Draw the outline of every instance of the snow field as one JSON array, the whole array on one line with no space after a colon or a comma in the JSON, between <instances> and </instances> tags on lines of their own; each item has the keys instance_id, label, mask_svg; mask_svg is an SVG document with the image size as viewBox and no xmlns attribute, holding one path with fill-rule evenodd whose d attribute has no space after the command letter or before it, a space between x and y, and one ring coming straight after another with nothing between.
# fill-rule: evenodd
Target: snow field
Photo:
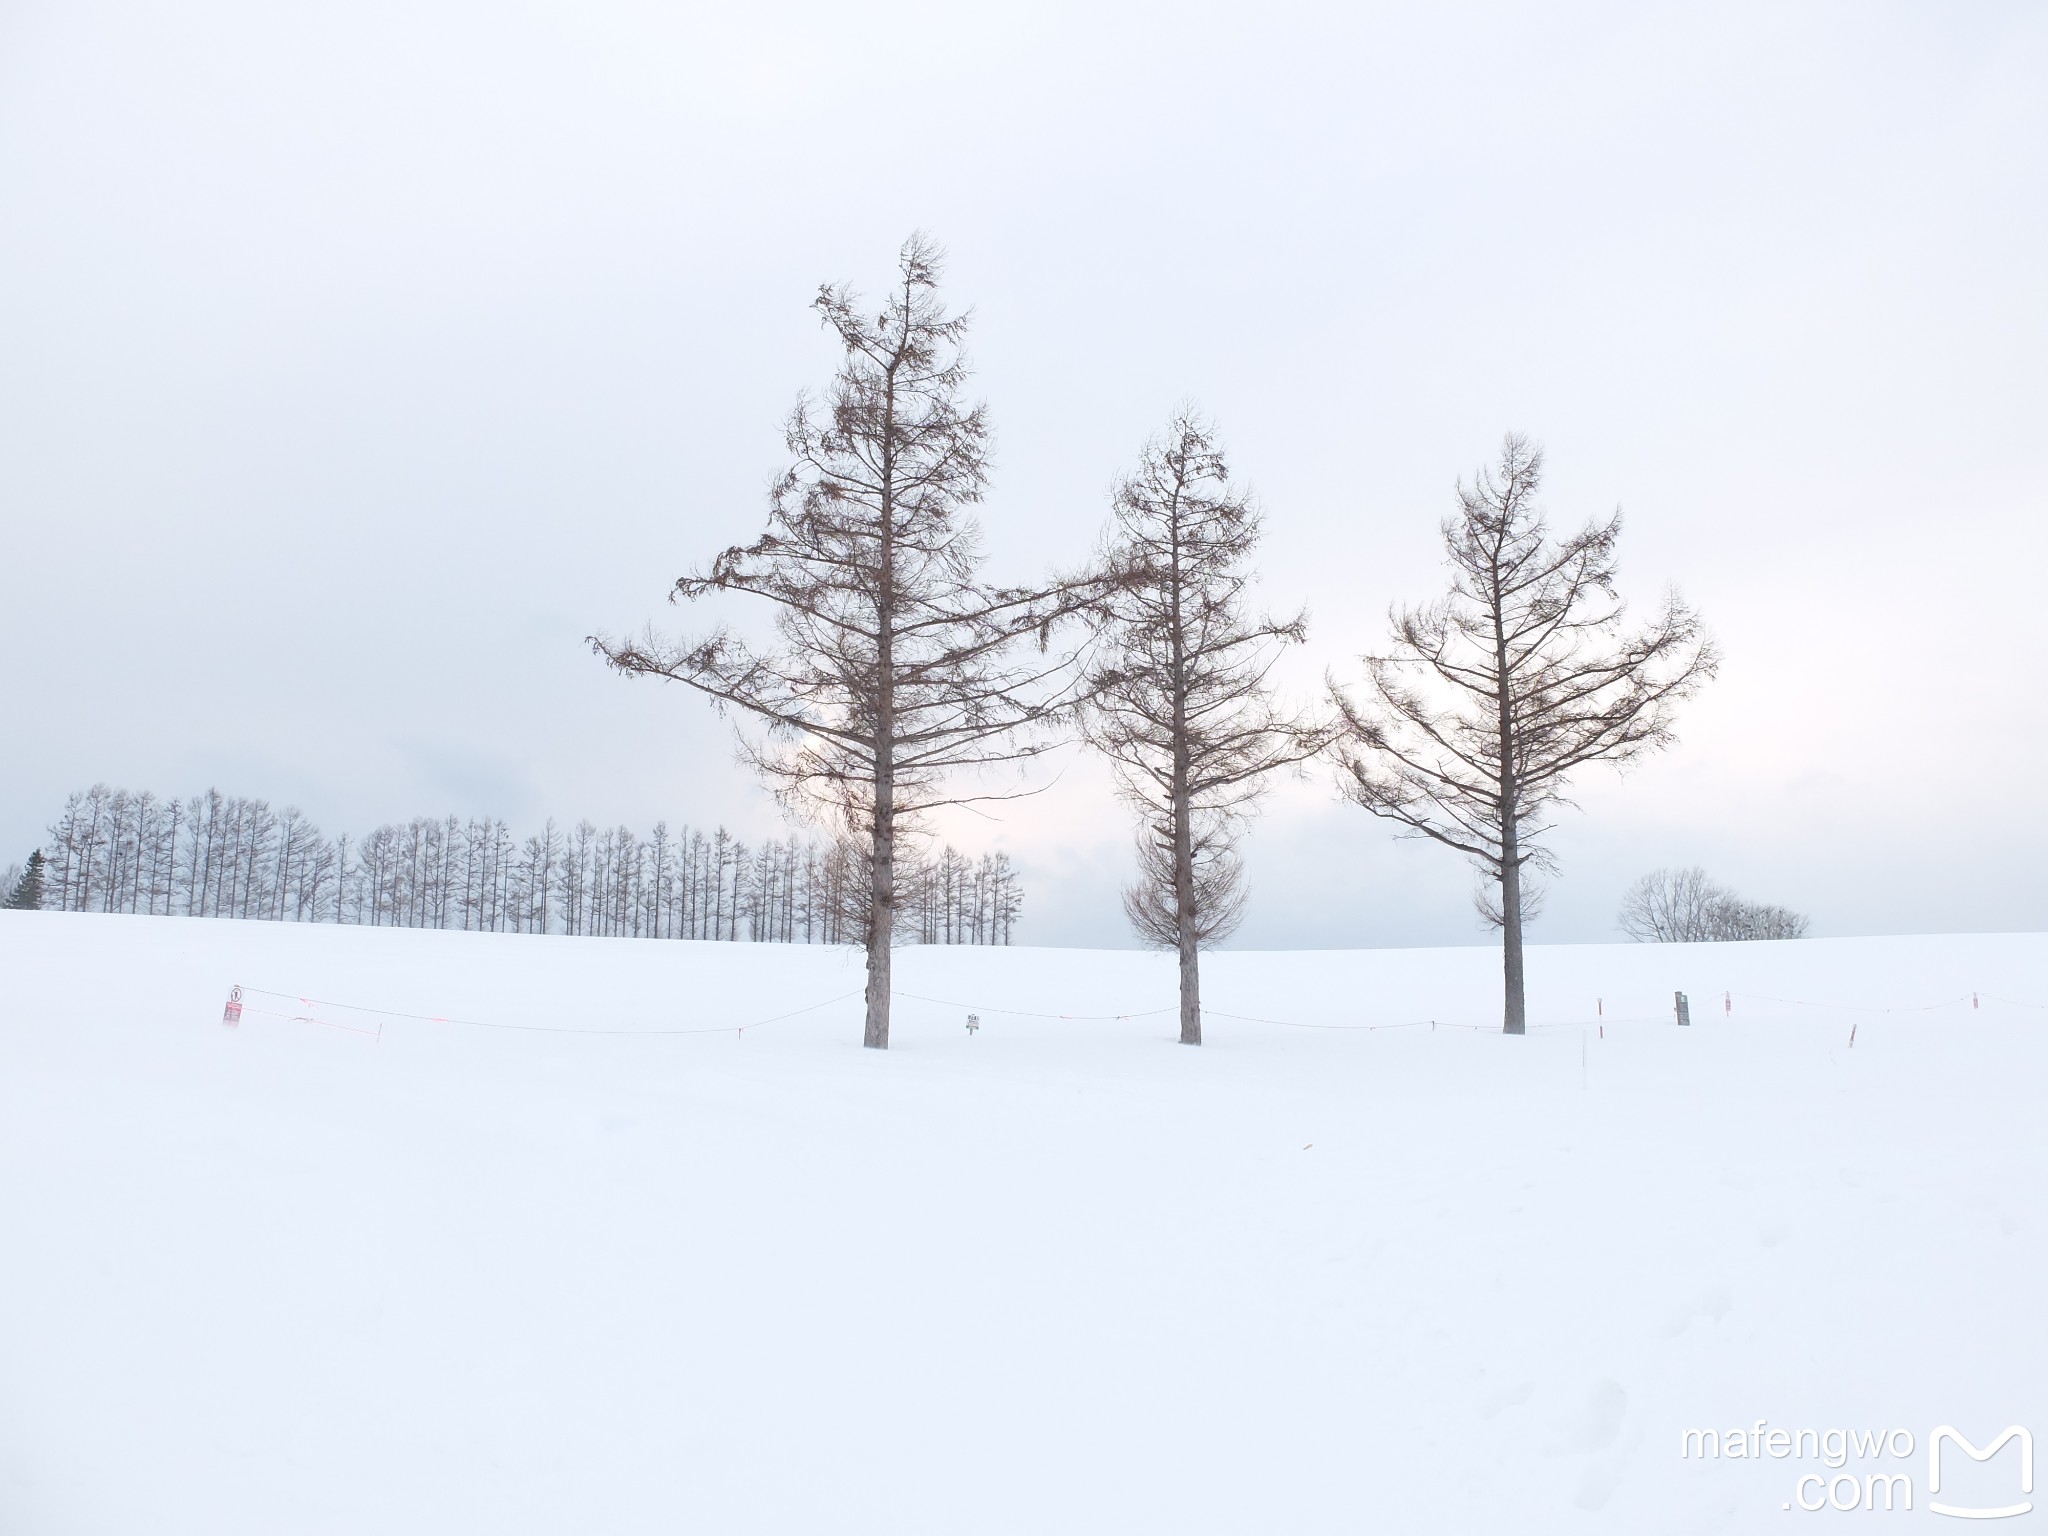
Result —
<instances>
[{"instance_id":1,"label":"snow field","mask_svg":"<svg viewBox=\"0 0 2048 1536\"><path fill-rule=\"evenodd\" d=\"M2041 1326L2043 1124L2048 938L2016 935L1726 945L1533 948L1529 1039L1492 1033L1499 984L1493 950L1217 954L1205 960L1210 1044L1178 1048L1168 1011L1172 1002L1170 960L1122 951L903 949L893 1050L859 1049L859 957L848 951L4 913L0 935L0 1530L30 1536L203 1533L1743 1531L1810 1518L1781 1510L1808 1463L1680 1458L1688 1426L1959 1427L1981 1441L2015 1422L2048 1434L2048 1331ZM252 993L240 1027L219 1023L231 982L310 998L550 1029L724 1028L842 999L744 1034L577 1036L355 1014ZM1441 1021L1381 1030L1288 1028L1218 1014L1344 1025ZM1922 1456L1915 1512L1855 1516L1903 1528L1927 1522ZM1691 994L1694 1028L1669 1024L1672 990Z\"/></svg>"}]
</instances>

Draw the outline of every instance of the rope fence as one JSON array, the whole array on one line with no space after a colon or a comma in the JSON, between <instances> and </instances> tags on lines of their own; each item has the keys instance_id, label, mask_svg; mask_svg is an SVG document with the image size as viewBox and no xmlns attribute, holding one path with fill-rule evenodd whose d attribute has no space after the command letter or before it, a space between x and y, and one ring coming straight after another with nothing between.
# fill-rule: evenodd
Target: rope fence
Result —
<instances>
[{"instance_id":1,"label":"rope fence","mask_svg":"<svg viewBox=\"0 0 2048 1536\"><path fill-rule=\"evenodd\" d=\"M1173 1006L1128 1013L1089 1015L1034 1012L1000 1008L989 1005L962 1002L955 1000L933 998L905 992L891 991L891 997L1014 1017L1093 1022L1118 1021L1155 1016L1178 1011Z\"/></svg>"},{"instance_id":2,"label":"rope fence","mask_svg":"<svg viewBox=\"0 0 2048 1536\"><path fill-rule=\"evenodd\" d=\"M238 985L232 988L222 1022L233 1025L246 1013L283 1022L310 1024L369 1037L380 1044L385 1019L510 1032L619 1037L673 1037L729 1034L742 1040L746 1032L814 1013L863 995L863 988L747 1023L694 1026L594 1027L504 1022L412 1013ZM1796 999L1724 990L1724 1013L1732 1015L1736 1001L1871 1015L1922 1015L1952 1009L1979 1011L1985 1001L2036 1011L2048 1011L2048 1005L1977 991L1930 1003L1881 1006ZM1369 1032L1425 1028L1500 1033L1500 1025L1433 1019L1345 1023L1303 1021L1203 1008L1203 1018L1325 1032ZM892 998L1014 1018L1100 1023L1145 1019L1178 1012L1175 1006L1102 1014L1047 1013L892 991ZM1604 1039L1604 1025L1673 1025L1674 1017L1606 1015L1603 998L1594 1017L1530 1023L1529 1031L1597 1028ZM291 1012L245 1003L245 995L298 1004L305 1011ZM367 1022L358 1025L320 1017L316 1009L362 1016ZM1856 1043L1853 1025L1849 1045Z\"/></svg>"},{"instance_id":3,"label":"rope fence","mask_svg":"<svg viewBox=\"0 0 2048 1536\"><path fill-rule=\"evenodd\" d=\"M862 988L777 1015L738 1025L615 1028L509 1023L410 1013L305 997L238 985L232 990L226 1022L233 1023L244 1010L268 1017L311 1023L377 1036L381 1040L383 1018L514 1032L601 1036L677 1036L727 1034L743 1037L745 1032L826 1008L862 994ZM379 1020L375 1029L356 1028L306 1014L280 1014L269 1010L249 1008L239 1000L243 994L282 999L294 999L309 1008L322 1008L374 1016Z\"/></svg>"}]
</instances>

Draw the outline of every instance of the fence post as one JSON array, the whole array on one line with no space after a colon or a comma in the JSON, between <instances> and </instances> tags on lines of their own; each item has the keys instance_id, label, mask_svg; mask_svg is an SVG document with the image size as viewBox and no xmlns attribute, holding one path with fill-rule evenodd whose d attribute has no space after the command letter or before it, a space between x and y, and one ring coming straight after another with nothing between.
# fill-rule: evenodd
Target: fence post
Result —
<instances>
[{"instance_id":1,"label":"fence post","mask_svg":"<svg viewBox=\"0 0 2048 1536\"><path fill-rule=\"evenodd\" d=\"M1690 1026L1689 1002L1686 993L1681 992L1674 992L1676 1021L1679 1026Z\"/></svg>"}]
</instances>

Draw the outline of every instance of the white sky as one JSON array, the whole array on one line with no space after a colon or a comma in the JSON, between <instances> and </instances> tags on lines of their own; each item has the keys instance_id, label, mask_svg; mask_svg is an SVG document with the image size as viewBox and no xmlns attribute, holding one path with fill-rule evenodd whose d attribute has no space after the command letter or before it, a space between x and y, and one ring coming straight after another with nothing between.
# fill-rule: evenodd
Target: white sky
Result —
<instances>
[{"instance_id":1,"label":"white sky","mask_svg":"<svg viewBox=\"0 0 2048 1536\"><path fill-rule=\"evenodd\" d=\"M944 241L1000 451L986 522L999 576L1077 559L1102 525L1107 484L1183 396L1207 408L1269 511L1266 597L1315 616L1300 678L1354 672L1391 602L1431 596L1450 488L1515 427L1547 445L1558 522L1625 507L1624 582L1644 603L1675 581L1715 627L1728 661L1669 756L1620 780L1595 774L1555 842L1565 870L1534 938L1604 939L1624 885L1655 864L1699 862L1749 896L1801 907L1826 934L2048 926L2043 786L2044 345L2048 338L2048 11L2023 5L777 7L115 5L9 3L0 21L0 864L24 856L69 791L96 780L186 794L209 785L301 805L332 831L423 813L779 827L701 702L605 673L580 638L653 618L683 568L758 531L784 412L834 361L805 304L820 279L877 287L913 226ZM1251 840L1252 945L1477 942L1468 874L1453 854L1394 842L1318 777L1280 792ZM1026 870L1030 941L1119 944L1129 833L1097 767L1075 761L1052 793L951 832L1009 848Z\"/></svg>"}]
</instances>

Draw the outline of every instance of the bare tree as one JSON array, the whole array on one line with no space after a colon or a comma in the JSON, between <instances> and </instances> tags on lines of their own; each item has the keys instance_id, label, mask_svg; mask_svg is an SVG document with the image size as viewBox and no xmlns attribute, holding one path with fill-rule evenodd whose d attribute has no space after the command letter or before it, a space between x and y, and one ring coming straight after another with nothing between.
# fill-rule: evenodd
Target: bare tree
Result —
<instances>
[{"instance_id":1,"label":"bare tree","mask_svg":"<svg viewBox=\"0 0 2048 1536\"><path fill-rule=\"evenodd\" d=\"M764 600L773 612L780 647L760 650L723 629L689 642L592 640L595 649L621 672L680 681L761 728L741 732L742 754L789 806L831 817L861 841L869 863L865 1045L887 1048L898 839L938 805L997 796L957 784L962 775L1025 759L1052 744L1042 727L1070 702L1077 671L1045 647L1049 629L1082 600L1067 582L1029 590L986 585L972 508L982 497L987 475L986 408L963 404L965 316L948 316L937 295L941 253L915 235L901 248L899 279L877 314L843 287L822 288L813 306L842 349L842 361L822 402L801 400L786 423L786 444L794 462L772 490L768 531L752 545L729 548L703 573L678 580L671 601L733 591ZM1036 636L1038 650L1020 659L1020 640Z\"/></svg>"},{"instance_id":2,"label":"bare tree","mask_svg":"<svg viewBox=\"0 0 2048 1536\"><path fill-rule=\"evenodd\" d=\"M1307 717L1278 708L1269 677L1284 649L1305 639L1306 612L1280 620L1246 613L1245 600L1262 519L1248 496L1232 484L1214 429L1185 407L1145 449L1137 471L1115 486L1104 565L1118 577L1101 601L1106 623L1086 721L1089 740L1110 759L1121 793L1140 815L1138 880L1125 894L1125 910L1140 939L1178 954L1181 1044L1202 1043L1198 951L1233 931L1243 917L1244 891L1235 846L1270 774L1324 751L1331 733Z\"/></svg>"},{"instance_id":3,"label":"bare tree","mask_svg":"<svg viewBox=\"0 0 2048 1536\"><path fill-rule=\"evenodd\" d=\"M1525 438L1510 434L1495 464L1458 489L1459 511L1441 527L1453 580L1448 596L1426 607L1393 612L1393 650L1364 658L1374 699L1361 705L1332 681L1331 692L1345 723L1340 755L1346 796L1376 815L1467 854L1482 873L1481 912L1502 929L1506 1033L1524 1033L1523 924L1527 916L1525 868L1555 869L1540 841L1577 770L1596 762L1625 764L1672 742L1674 707L1715 673L1718 657L1696 616L1672 593L1647 628L1624 632L1624 607L1615 589L1620 512L1554 543L1537 501L1543 454Z\"/></svg>"},{"instance_id":4,"label":"bare tree","mask_svg":"<svg viewBox=\"0 0 2048 1536\"><path fill-rule=\"evenodd\" d=\"M1706 939L1712 906L1724 894L1698 866L1678 870L1660 869L1639 879L1625 894L1617 921L1623 932L1635 940L1650 942L1692 942Z\"/></svg>"},{"instance_id":5,"label":"bare tree","mask_svg":"<svg viewBox=\"0 0 2048 1536\"><path fill-rule=\"evenodd\" d=\"M1806 935L1809 919L1784 907L1746 901L1710 879L1702 868L1695 866L1677 870L1659 869L1637 880L1625 894L1617 923L1633 940L1653 942L1704 942L1795 939Z\"/></svg>"}]
</instances>

